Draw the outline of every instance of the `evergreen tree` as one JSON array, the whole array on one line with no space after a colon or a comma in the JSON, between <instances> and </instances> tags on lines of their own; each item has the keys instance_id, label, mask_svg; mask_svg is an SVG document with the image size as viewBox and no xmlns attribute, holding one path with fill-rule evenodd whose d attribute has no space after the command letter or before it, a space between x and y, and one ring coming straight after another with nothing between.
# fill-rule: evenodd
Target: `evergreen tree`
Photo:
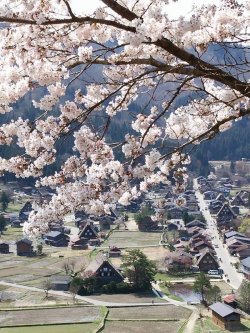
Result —
<instances>
[{"instance_id":1,"label":"evergreen tree","mask_svg":"<svg viewBox=\"0 0 250 333\"><path fill-rule=\"evenodd\" d=\"M239 299L242 305L244 311L249 312L250 312L250 281L244 280L243 281L240 287L239 292Z\"/></svg>"},{"instance_id":2,"label":"evergreen tree","mask_svg":"<svg viewBox=\"0 0 250 333\"><path fill-rule=\"evenodd\" d=\"M156 266L154 262L148 259L142 251L138 249L129 250L127 254L123 257L123 262L121 267L123 268L125 276L126 276L135 289L139 291L143 291L147 290L151 288L151 281L153 281L156 273Z\"/></svg>"},{"instance_id":3,"label":"evergreen tree","mask_svg":"<svg viewBox=\"0 0 250 333\"><path fill-rule=\"evenodd\" d=\"M201 272L197 277L194 282L193 286L193 290L198 293L200 293L202 300L203 304L205 301L205 292L209 289L211 288L210 280L209 279L205 274L206 273Z\"/></svg>"},{"instance_id":4,"label":"evergreen tree","mask_svg":"<svg viewBox=\"0 0 250 333\"><path fill-rule=\"evenodd\" d=\"M6 221L3 215L0 215L0 234L2 234L5 229L6 225Z\"/></svg>"},{"instance_id":5,"label":"evergreen tree","mask_svg":"<svg viewBox=\"0 0 250 333\"><path fill-rule=\"evenodd\" d=\"M0 200L2 205L2 210L5 211L6 211L6 210L8 207L9 201L10 203L10 199L9 197L5 191L2 191Z\"/></svg>"}]
</instances>

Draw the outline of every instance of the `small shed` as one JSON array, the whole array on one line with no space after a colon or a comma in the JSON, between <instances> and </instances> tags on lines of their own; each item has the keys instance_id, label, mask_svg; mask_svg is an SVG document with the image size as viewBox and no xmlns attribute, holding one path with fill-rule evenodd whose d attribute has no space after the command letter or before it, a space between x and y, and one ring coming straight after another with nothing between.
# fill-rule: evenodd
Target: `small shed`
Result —
<instances>
[{"instance_id":1,"label":"small shed","mask_svg":"<svg viewBox=\"0 0 250 333\"><path fill-rule=\"evenodd\" d=\"M237 328L240 324L240 318L241 314L236 310L230 306L220 302L217 302L208 307L212 310L212 319L214 323L223 329L229 330L233 330Z\"/></svg>"},{"instance_id":2,"label":"small shed","mask_svg":"<svg viewBox=\"0 0 250 333\"><path fill-rule=\"evenodd\" d=\"M234 294L230 294L223 297L223 302L228 305L234 308L238 307L237 306L236 295Z\"/></svg>"},{"instance_id":3,"label":"small shed","mask_svg":"<svg viewBox=\"0 0 250 333\"><path fill-rule=\"evenodd\" d=\"M71 280L72 282L72 277L70 276L55 275L51 277L51 287L53 290L68 291L70 286Z\"/></svg>"},{"instance_id":4,"label":"small shed","mask_svg":"<svg viewBox=\"0 0 250 333\"><path fill-rule=\"evenodd\" d=\"M22 239L16 242L17 254L19 256L31 256L35 255L35 252L33 250L32 241L31 241L27 239Z\"/></svg>"},{"instance_id":5,"label":"small shed","mask_svg":"<svg viewBox=\"0 0 250 333\"><path fill-rule=\"evenodd\" d=\"M0 242L0 253L5 254L9 253L9 244L5 242Z\"/></svg>"},{"instance_id":6,"label":"small shed","mask_svg":"<svg viewBox=\"0 0 250 333\"><path fill-rule=\"evenodd\" d=\"M110 247L110 248L108 253L109 257L114 257L112 258L116 257L120 257L121 255L121 249L115 246L114 246Z\"/></svg>"}]
</instances>

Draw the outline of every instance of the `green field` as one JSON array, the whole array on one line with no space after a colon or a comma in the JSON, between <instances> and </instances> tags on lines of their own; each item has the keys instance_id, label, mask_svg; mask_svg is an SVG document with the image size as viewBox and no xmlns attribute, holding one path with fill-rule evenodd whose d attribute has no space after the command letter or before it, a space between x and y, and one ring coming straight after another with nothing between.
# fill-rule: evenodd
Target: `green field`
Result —
<instances>
[{"instance_id":1,"label":"green field","mask_svg":"<svg viewBox=\"0 0 250 333\"><path fill-rule=\"evenodd\" d=\"M153 232L121 231L116 231L112 232L109 238L105 241L104 246L119 246L120 248L139 247L153 245L157 246L159 243L161 235L162 234L157 232Z\"/></svg>"}]
</instances>

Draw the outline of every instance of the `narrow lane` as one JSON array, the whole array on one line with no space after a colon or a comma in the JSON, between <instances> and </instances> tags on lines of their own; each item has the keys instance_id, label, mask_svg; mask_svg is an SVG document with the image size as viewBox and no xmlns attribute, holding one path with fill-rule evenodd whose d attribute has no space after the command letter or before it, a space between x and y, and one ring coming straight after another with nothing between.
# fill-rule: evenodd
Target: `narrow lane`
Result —
<instances>
[{"instance_id":1,"label":"narrow lane","mask_svg":"<svg viewBox=\"0 0 250 333\"><path fill-rule=\"evenodd\" d=\"M237 290L241 283L243 278L241 273L238 273L234 266L231 264L234 262L234 258L231 257L228 251L223 243L223 240L219 238L219 234L217 228L216 222L211 215L208 209L207 204L199 190L198 187L197 179L194 179L193 186L196 196L198 200L199 206L207 222L207 229L212 239L212 243L216 252L217 257L221 259L220 265L224 271L224 278L225 280L229 279L230 280L229 284L231 285L233 289Z\"/></svg>"},{"instance_id":2,"label":"narrow lane","mask_svg":"<svg viewBox=\"0 0 250 333\"><path fill-rule=\"evenodd\" d=\"M146 306L167 306L172 303L159 302L149 303L142 302L134 303L124 303L110 302L98 300L91 298L91 296L85 296L75 295L75 299L83 301L92 305L99 306L105 306L110 307L114 306L119 307L125 307ZM0 285L5 285L3 286L11 287L28 290L36 292L40 292L44 293L44 289L22 285L20 284L7 282L2 280L0 280ZM55 295L61 297L67 297L72 298L72 294L69 292L52 290L50 289L48 293L50 295Z\"/></svg>"}]
</instances>

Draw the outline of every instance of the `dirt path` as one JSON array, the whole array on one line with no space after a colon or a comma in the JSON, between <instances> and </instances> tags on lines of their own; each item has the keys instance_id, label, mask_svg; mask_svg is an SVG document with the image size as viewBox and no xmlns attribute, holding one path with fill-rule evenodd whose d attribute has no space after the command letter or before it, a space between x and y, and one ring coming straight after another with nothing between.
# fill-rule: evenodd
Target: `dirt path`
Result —
<instances>
[{"instance_id":1,"label":"dirt path","mask_svg":"<svg viewBox=\"0 0 250 333\"><path fill-rule=\"evenodd\" d=\"M194 329L196 321L199 317L198 311L196 310L194 310L190 316L186 325L183 331L183 333L193 333L194 331Z\"/></svg>"}]
</instances>

